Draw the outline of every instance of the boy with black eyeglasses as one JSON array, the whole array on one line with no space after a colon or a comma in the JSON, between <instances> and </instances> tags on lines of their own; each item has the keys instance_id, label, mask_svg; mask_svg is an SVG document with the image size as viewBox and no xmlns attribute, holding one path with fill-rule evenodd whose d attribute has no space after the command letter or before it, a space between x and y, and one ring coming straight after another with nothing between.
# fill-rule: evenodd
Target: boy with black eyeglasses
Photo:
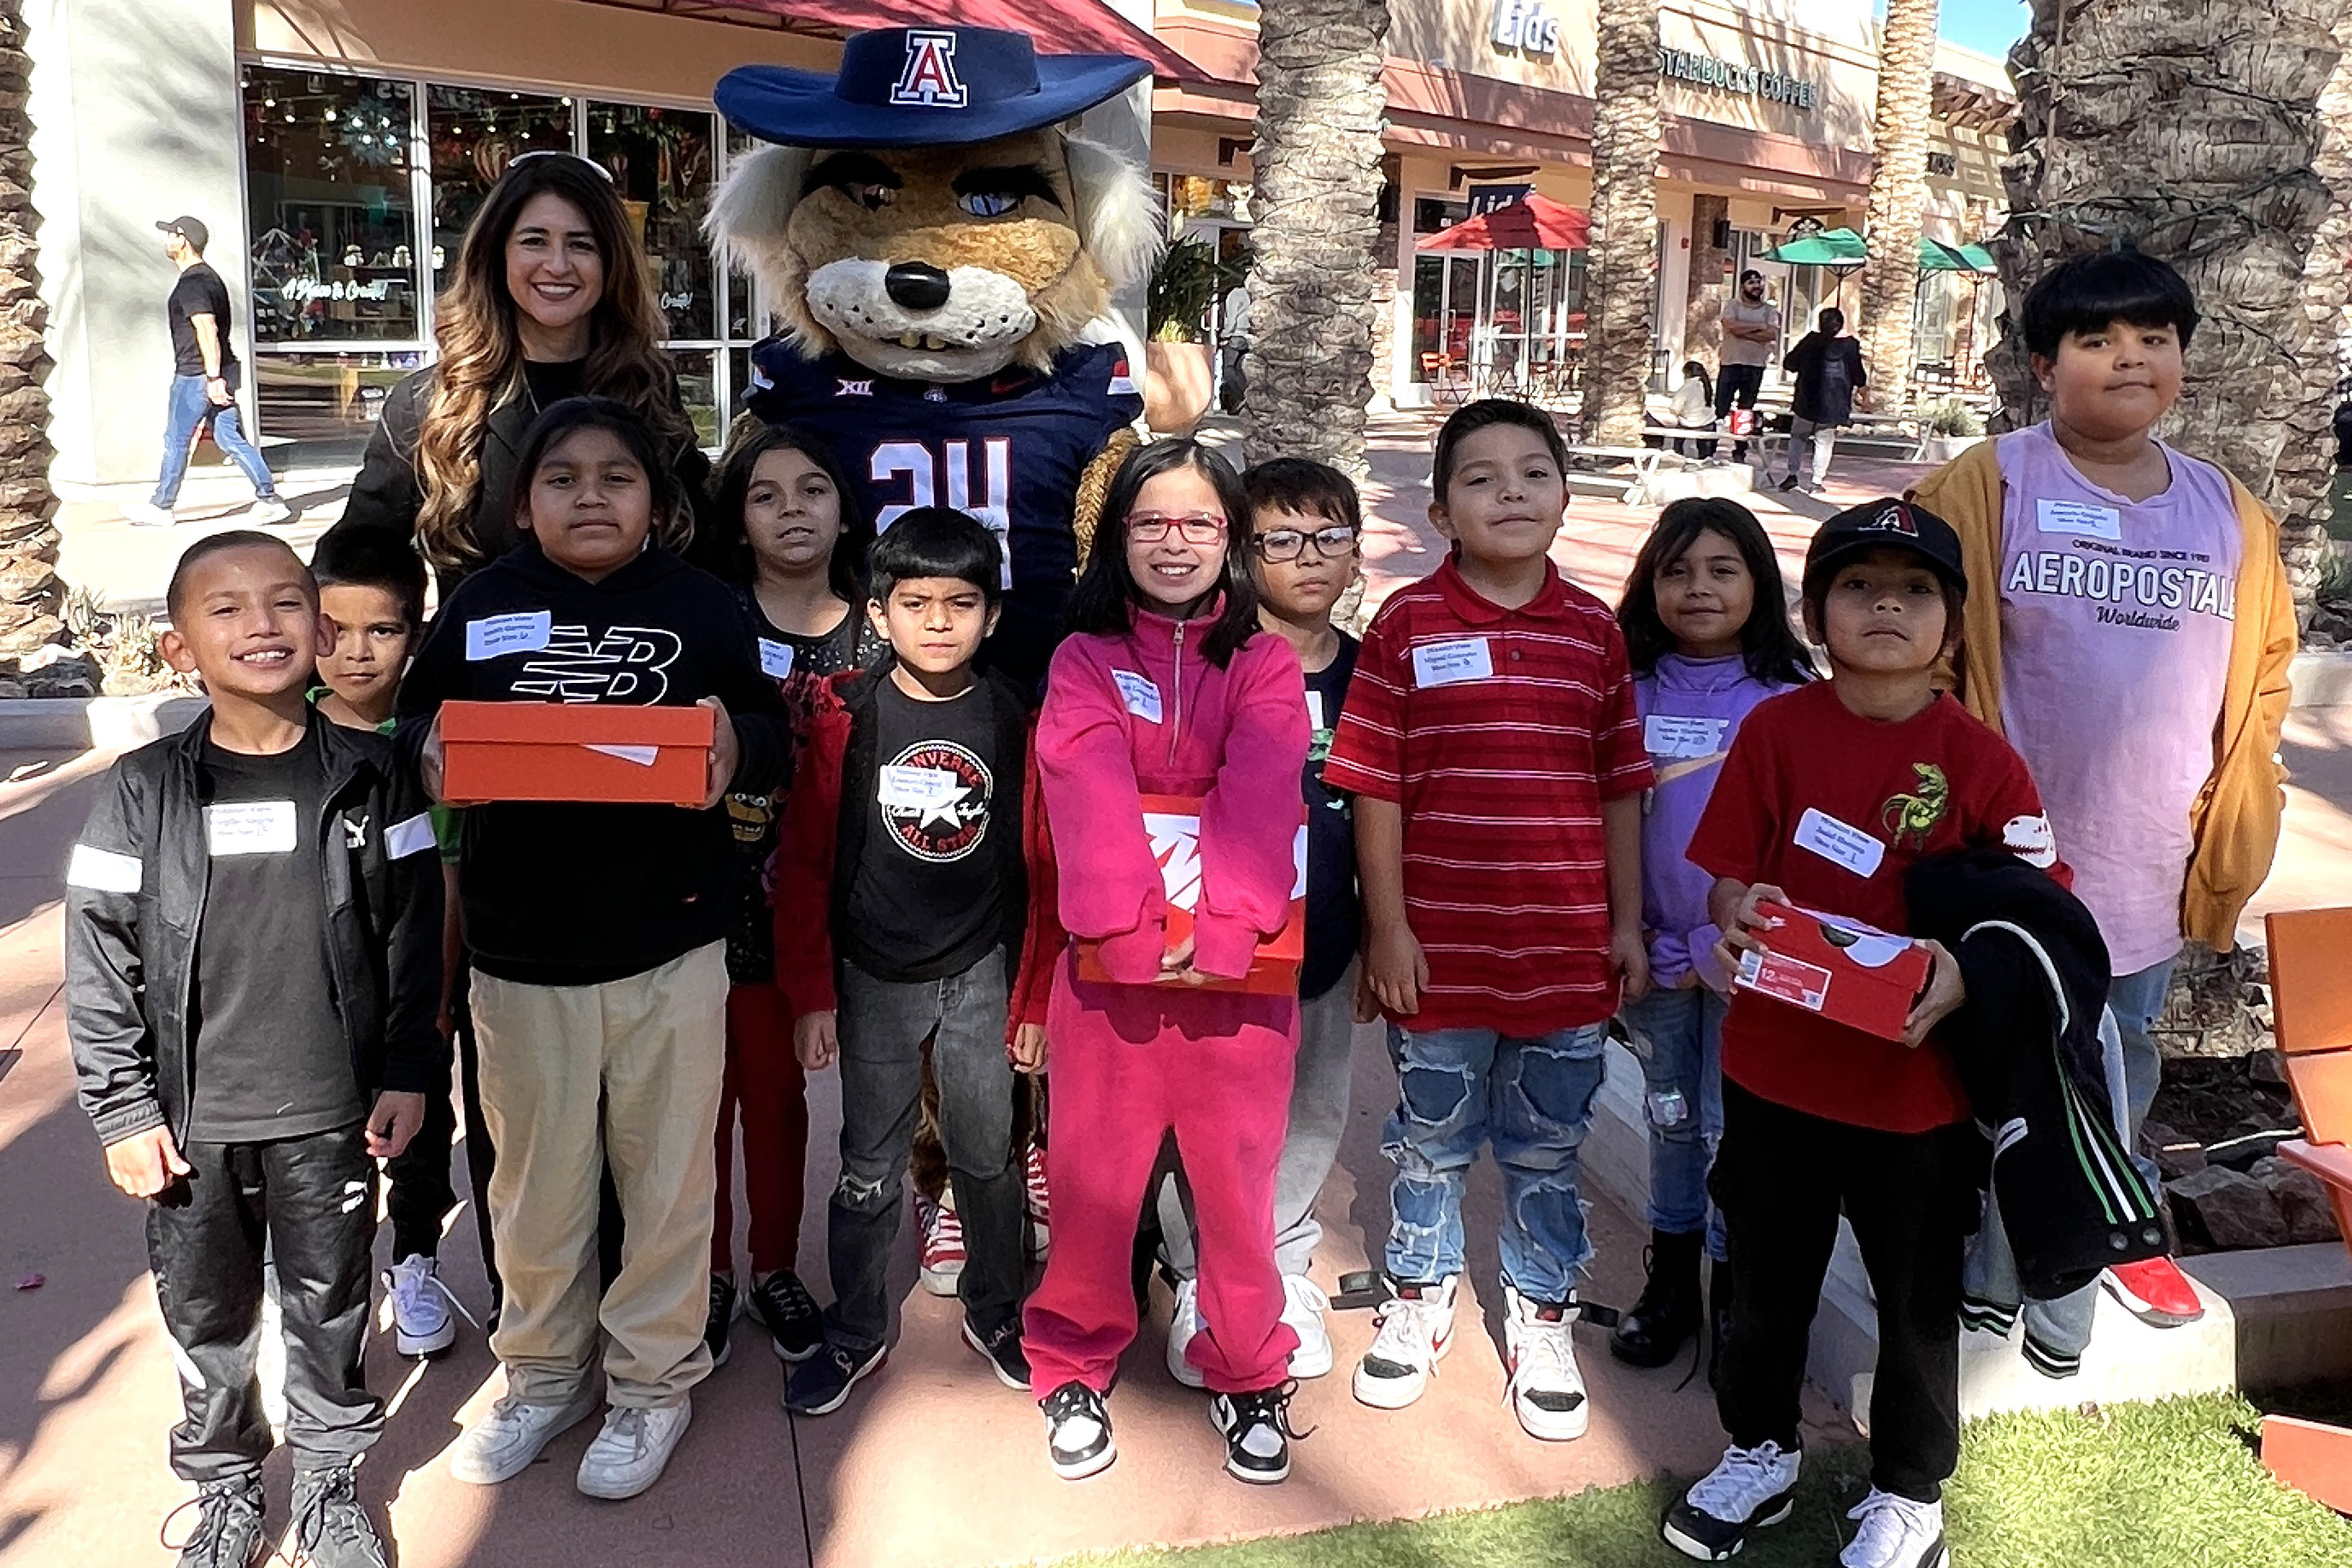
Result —
<instances>
[{"instance_id":1,"label":"boy with black eyeglasses","mask_svg":"<svg viewBox=\"0 0 2352 1568\"><path fill-rule=\"evenodd\" d=\"M1299 1040L1286 1133L1277 1170L1275 1206L1276 1256L1286 1292L1283 1318L1299 1335L1288 1367L1293 1377L1320 1377L1331 1369L1334 1355L1323 1321L1326 1294L1307 1274L1322 1233L1312 1210L1335 1158L1349 1110L1349 1057L1357 1008L1360 927L1352 813L1348 796L1323 783L1322 769L1356 661L1359 642L1334 626L1331 613L1360 574L1360 505L1353 484L1337 469L1307 459L1280 458L1253 467L1242 478L1251 510L1250 554L1264 628L1289 641L1303 668L1312 738L1303 781L1308 821L1306 948L1300 976ZM1202 1386L1202 1373L1186 1361L1186 1347L1200 1329L1195 1250L1181 1173L1163 1185L1159 1200L1166 1260L1178 1283L1166 1357L1171 1373L1187 1385Z\"/></svg>"}]
</instances>

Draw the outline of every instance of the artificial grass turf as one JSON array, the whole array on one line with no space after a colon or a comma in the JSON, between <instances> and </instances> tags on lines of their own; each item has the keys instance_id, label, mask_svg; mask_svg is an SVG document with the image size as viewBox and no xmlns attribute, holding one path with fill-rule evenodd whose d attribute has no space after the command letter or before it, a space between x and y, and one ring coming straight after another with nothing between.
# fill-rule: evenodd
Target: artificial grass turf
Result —
<instances>
[{"instance_id":1,"label":"artificial grass turf","mask_svg":"<svg viewBox=\"0 0 2352 1568\"><path fill-rule=\"evenodd\" d=\"M2252 1447L2260 1414L2238 1396L2216 1394L2077 1411L1999 1415L1967 1427L1959 1472L1947 1492L1947 1516L1955 1568L2352 1568L2352 1524L2272 1481ZM1685 1481L1656 1481L1484 1510L1186 1550L1139 1552L1067 1561L1121 1568L1666 1568L1689 1563L1657 1539L1656 1520ZM1858 1444L1809 1453L1797 1508L1788 1522L1759 1533L1736 1561L1746 1568L1831 1568L1848 1530L1843 1513L1866 1490L1867 1454Z\"/></svg>"}]
</instances>

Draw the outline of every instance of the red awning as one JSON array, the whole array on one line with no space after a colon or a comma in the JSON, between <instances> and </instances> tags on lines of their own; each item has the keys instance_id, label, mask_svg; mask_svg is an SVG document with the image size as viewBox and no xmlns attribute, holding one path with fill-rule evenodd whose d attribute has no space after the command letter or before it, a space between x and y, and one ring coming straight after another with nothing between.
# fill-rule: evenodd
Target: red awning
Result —
<instances>
[{"instance_id":1,"label":"red awning","mask_svg":"<svg viewBox=\"0 0 2352 1568\"><path fill-rule=\"evenodd\" d=\"M959 0L946 17L936 0L692 0L688 5L665 0L664 10L706 16L731 10L778 17L795 29L837 35L877 27L937 26L942 21L1027 33L1039 55L1107 54L1129 56L1150 61L1156 79L1173 81L1208 81L1215 79L1097 0Z\"/></svg>"},{"instance_id":2,"label":"red awning","mask_svg":"<svg viewBox=\"0 0 2352 1568\"><path fill-rule=\"evenodd\" d=\"M1590 246L1590 215L1537 194L1531 195L1418 240L1418 251L1533 249L1582 250Z\"/></svg>"}]
</instances>

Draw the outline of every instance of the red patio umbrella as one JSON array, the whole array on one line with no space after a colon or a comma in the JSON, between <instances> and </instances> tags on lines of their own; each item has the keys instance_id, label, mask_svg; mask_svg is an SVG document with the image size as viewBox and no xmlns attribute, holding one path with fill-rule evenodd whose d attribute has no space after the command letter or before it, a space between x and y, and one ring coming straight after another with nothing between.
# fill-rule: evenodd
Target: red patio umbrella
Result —
<instances>
[{"instance_id":1,"label":"red patio umbrella","mask_svg":"<svg viewBox=\"0 0 2352 1568\"><path fill-rule=\"evenodd\" d=\"M1589 214L1533 193L1524 197L1420 239L1415 246L1418 250L1586 249L1589 246L1591 223Z\"/></svg>"}]
</instances>

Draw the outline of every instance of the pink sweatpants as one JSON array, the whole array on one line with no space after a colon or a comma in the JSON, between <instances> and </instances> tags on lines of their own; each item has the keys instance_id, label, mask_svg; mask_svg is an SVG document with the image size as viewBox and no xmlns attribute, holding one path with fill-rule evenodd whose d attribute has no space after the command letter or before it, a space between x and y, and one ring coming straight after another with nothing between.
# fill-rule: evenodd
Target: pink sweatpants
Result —
<instances>
[{"instance_id":1,"label":"pink sweatpants","mask_svg":"<svg viewBox=\"0 0 2352 1568\"><path fill-rule=\"evenodd\" d=\"M1202 1327L1187 1353L1211 1390L1233 1394L1280 1384L1298 1336L1281 1319L1285 1296L1274 1256L1273 1200L1290 1097L1298 1023L1296 998L1073 982L1067 953L1057 963L1048 1016L1054 1245L1044 1279L1025 1307L1024 1346L1040 1398L1073 1380L1105 1392L1138 1326L1129 1275L1133 1243L1151 1171L1166 1132L1172 1127L1193 1194L1199 1242L1199 1306Z\"/></svg>"}]
</instances>

